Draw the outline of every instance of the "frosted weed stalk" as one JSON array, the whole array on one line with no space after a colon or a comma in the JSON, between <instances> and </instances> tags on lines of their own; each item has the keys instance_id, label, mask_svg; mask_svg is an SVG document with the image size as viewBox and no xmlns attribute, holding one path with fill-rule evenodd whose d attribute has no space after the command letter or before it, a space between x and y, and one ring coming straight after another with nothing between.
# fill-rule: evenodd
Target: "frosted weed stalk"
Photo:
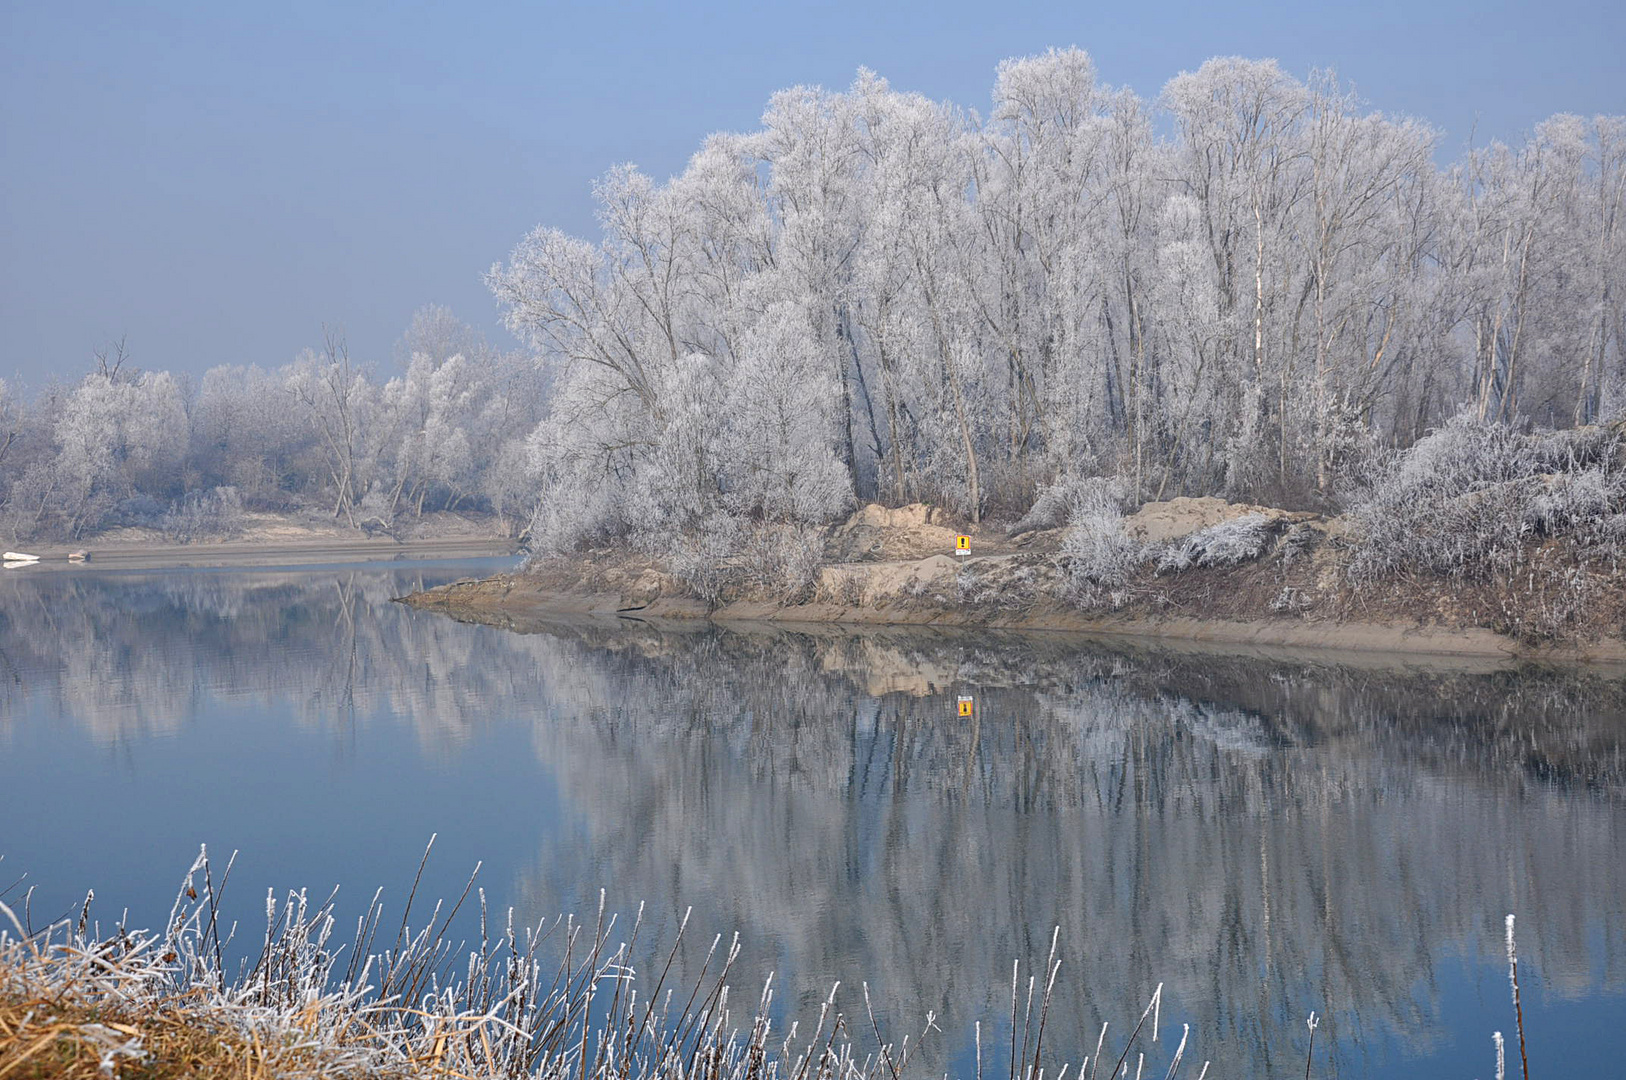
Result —
<instances>
[{"instance_id":1,"label":"frosted weed stalk","mask_svg":"<svg viewBox=\"0 0 1626 1080\"><path fill-rule=\"evenodd\" d=\"M1518 1035L1521 1067L1524 1080L1528 1080L1529 1075L1525 1036L1522 1014L1522 1004L1518 976L1518 967L1515 937L1515 916L1511 913L1506 916L1506 945L1509 967L1509 977ZM1499 1077L1503 1070L1503 1049L1499 1031L1496 1036Z\"/></svg>"},{"instance_id":2,"label":"frosted weed stalk","mask_svg":"<svg viewBox=\"0 0 1626 1080\"><path fill-rule=\"evenodd\" d=\"M220 895L230 877L230 862L217 882L205 849L191 865L162 931L128 930L121 922L107 935L91 918L91 893L77 916L35 931L27 915L0 904L0 1075L13 1078L113 1076L131 1062L156 1080L201 1074L239 1077L535 1077L550 1080L890 1080L923 1073L914 1055L938 1019L929 1012L918 1037L890 1042L863 986L864 1022L852 1025L832 987L809 1034L796 1022L777 1032L770 974L753 1010L734 1018L728 982L741 952L739 937L714 936L697 976L685 985L667 985L690 919L686 912L668 951L640 953L641 905L623 942L603 898L592 924L569 916L518 927L511 910L495 927L473 877L450 909L437 902L416 928L412 920L422 863L393 938L380 948L385 909L376 891L347 942L336 941L335 894L317 902L304 889L266 898L266 925L255 957L229 970L226 958L237 928L221 926ZM1013 968L1009 1080L1046 1080L1045 1028L1059 969L1054 933L1042 983L1029 975L1020 1020L1021 964ZM1106 1027L1073 1076L1118 1076L1136 1050L1141 1068L1158 1043L1161 985L1109 1071L1099 1070L1108 1048ZM471 899L478 907L478 943L472 948L446 936L459 910ZM1188 1041L1182 1038L1163 1076L1178 1076ZM976 1027L978 1080L983 1069L981 1024ZM1065 1062L1050 1076L1068 1080L1071 1066ZM1154 1018L1149 1040L1140 1037L1149 1014Z\"/></svg>"}]
</instances>

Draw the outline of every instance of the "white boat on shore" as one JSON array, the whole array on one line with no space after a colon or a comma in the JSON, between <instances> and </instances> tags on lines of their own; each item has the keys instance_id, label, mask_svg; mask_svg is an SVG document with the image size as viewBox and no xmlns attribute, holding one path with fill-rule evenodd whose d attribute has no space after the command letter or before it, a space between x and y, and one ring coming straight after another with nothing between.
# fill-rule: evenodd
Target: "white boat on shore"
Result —
<instances>
[{"instance_id":1,"label":"white boat on shore","mask_svg":"<svg viewBox=\"0 0 1626 1080\"><path fill-rule=\"evenodd\" d=\"M0 560L7 562L35 562L39 561L40 556L31 554L7 551L0 555Z\"/></svg>"}]
</instances>

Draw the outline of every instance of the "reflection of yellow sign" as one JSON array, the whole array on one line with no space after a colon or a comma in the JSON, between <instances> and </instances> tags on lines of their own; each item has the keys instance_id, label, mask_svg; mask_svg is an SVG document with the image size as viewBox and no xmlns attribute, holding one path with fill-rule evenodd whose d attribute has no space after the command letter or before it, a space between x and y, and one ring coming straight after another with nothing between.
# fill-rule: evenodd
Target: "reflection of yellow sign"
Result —
<instances>
[{"instance_id":1,"label":"reflection of yellow sign","mask_svg":"<svg viewBox=\"0 0 1626 1080\"><path fill-rule=\"evenodd\" d=\"M956 550L960 553L969 553L972 538L968 535L957 535L956 542Z\"/></svg>"},{"instance_id":2,"label":"reflection of yellow sign","mask_svg":"<svg viewBox=\"0 0 1626 1080\"><path fill-rule=\"evenodd\" d=\"M958 697L958 715L961 717L969 717L973 715L974 705L973 697L963 695Z\"/></svg>"}]
</instances>

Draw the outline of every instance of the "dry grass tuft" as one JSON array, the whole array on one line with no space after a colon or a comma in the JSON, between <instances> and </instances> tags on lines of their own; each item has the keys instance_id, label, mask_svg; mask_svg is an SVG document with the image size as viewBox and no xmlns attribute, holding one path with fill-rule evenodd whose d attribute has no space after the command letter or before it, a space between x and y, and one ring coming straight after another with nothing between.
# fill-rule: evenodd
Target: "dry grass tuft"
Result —
<instances>
[{"instance_id":1,"label":"dry grass tuft","mask_svg":"<svg viewBox=\"0 0 1626 1080\"><path fill-rule=\"evenodd\" d=\"M252 1032L247 1036L203 1012L182 1006L137 1008L128 1005L78 1001L71 997L30 998L9 994L0 997L0 1078L7 1080L104 1080L111 1075L131 1080L176 1080L205 1077L227 1080L268 1080L272 1078L314 1078L387 1077L392 1071L355 1068L355 1063L310 1044L268 1044ZM1 977L9 981L21 973L9 967ZM412 1073L395 1069L392 1074L405 1077Z\"/></svg>"},{"instance_id":2,"label":"dry grass tuft","mask_svg":"<svg viewBox=\"0 0 1626 1080\"><path fill-rule=\"evenodd\" d=\"M178 1080L184 1078L351 1080L538 1078L542 1080L899 1080L922 1073L914 1054L937 1021L929 1012L919 1033L894 1043L875 1019L867 987L849 1019L833 987L814 1025L782 1027L774 1015L772 975L751 1008L732 1011L729 984L740 941L715 937L698 976L684 985L667 984L688 917L668 951L638 950L642 909L625 940L615 943L616 919L602 905L592 923L565 917L532 927L488 925L484 897L471 884L447 911L437 902L417 930L412 927L415 884L392 940L383 929L383 908L377 893L348 942L334 942L333 897L315 904L303 891L266 899L266 927L257 958L227 972L218 901L232 867L217 881L205 851L188 871L163 932L131 931L120 925L106 935L91 921L89 897L78 917L36 931L0 902L0 1080ZM1066 1076L1045 1054L1046 1019L1059 963L1054 936L1043 980L1026 977L1025 1009L1017 1011L1022 972L1012 969L1011 1080ZM444 935L470 895L478 899L480 937L476 946L453 945ZM1131 1055L1157 1051L1155 1018L1148 1043L1136 1026L1113 1072ZM1177 1077L1186 1044L1182 1039L1165 1076ZM1093 1058L1111 1053L1104 1027Z\"/></svg>"}]
</instances>

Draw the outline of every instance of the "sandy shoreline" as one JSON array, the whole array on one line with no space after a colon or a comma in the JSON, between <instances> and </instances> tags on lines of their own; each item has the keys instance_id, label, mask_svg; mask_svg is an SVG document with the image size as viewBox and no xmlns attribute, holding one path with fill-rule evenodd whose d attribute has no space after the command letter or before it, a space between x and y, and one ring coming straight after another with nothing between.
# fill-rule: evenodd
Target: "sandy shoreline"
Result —
<instances>
[{"instance_id":1,"label":"sandy shoreline","mask_svg":"<svg viewBox=\"0 0 1626 1080\"><path fill-rule=\"evenodd\" d=\"M1490 669L1531 663L1598 664L1626 668L1626 640L1614 632L1575 642L1532 644L1483 627L1391 619L1354 620L1310 614L1265 614L1204 603L1153 611L1088 612L1052 596L1031 593L1008 608L1005 597L960 603L941 589L920 589L922 580L949 581L966 566L1001 572L1048 555L985 542L979 550L997 552L966 560L908 550L900 560L826 563L814 599L785 604L769 599L733 599L713 607L672 587L670 576L593 558L571 560L547 573L519 572L454 583L401 598L413 606L467 620L516 626L582 618L685 626L780 627L848 633L888 628L1023 631L1233 654L1319 654L1322 659L1378 667L1461 665ZM271 568L329 564L514 556L514 542L459 517L427 523L430 535L398 541L264 515L241 538L222 542L178 544L132 529L83 543L20 547L41 561L0 571L0 581L7 575L188 568ZM950 531L921 522L890 537L937 548ZM87 550L89 561L71 562L69 552Z\"/></svg>"},{"instance_id":2,"label":"sandy shoreline","mask_svg":"<svg viewBox=\"0 0 1626 1080\"><path fill-rule=\"evenodd\" d=\"M328 537L293 540L254 540L187 544L131 543L31 546L25 550L41 557L38 563L0 570L0 575L145 569L190 568L254 568L334 563L498 557L514 554L513 541L498 537L451 536L398 542L387 539ZM68 559L69 551L87 550L90 559L74 563Z\"/></svg>"},{"instance_id":3,"label":"sandy shoreline","mask_svg":"<svg viewBox=\"0 0 1626 1080\"><path fill-rule=\"evenodd\" d=\"M505 625L579 617L669 623L843 628L847 632L893 627L1027 631L1220 651L1313 650L1328 662L1390 667L1447 661L1496 666L1587 663L1626 667L1626 585L1610 568L1592 568L1583 582L1592 592L1584 609L1571 610L1545 593L1512 580L1398 572L1383 581L1351 586L1346 523L1315 514L1228 503L1215 498L1178 498L1144 505L1122 523L1141 555L1110 596L1075 597L1061 528L1018 530L950 522L939 508L918 504L894 508L870 504L820 535L822 561L798 586L774 577L772 558L741 554L696 578L679 576L656 555L615 544L537 561L517 572L442 586L404 599L411 604L461 618ZM1164 568L1155 556L1181 539L1248 515L1266 532L1257 555L1239 560ZM973 554L956 552L958 537L968 535ZM1532 547L1530 560L1566 555Z\"/></svg>"}]
</instances>

